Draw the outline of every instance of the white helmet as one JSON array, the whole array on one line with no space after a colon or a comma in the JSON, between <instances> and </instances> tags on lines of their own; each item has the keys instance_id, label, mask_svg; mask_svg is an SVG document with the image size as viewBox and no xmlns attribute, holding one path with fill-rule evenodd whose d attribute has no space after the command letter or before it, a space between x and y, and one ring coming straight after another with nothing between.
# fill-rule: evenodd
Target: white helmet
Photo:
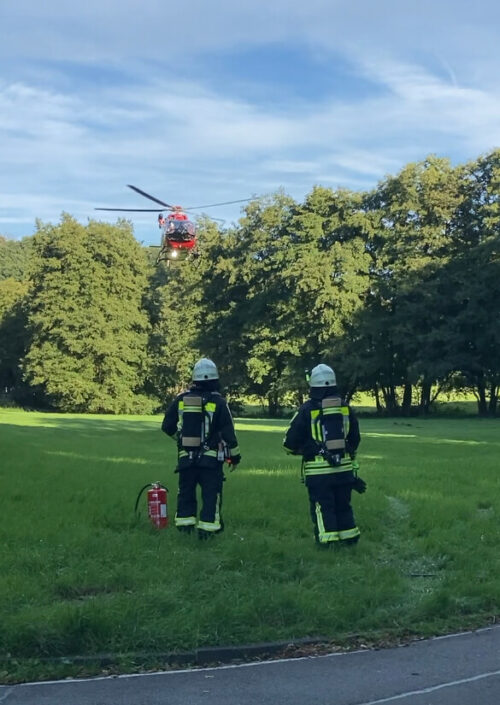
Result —
<instances>
[{"instance_id":1,"label":"white helmet","mask_svg":"<svg viewBox=\"0 0 500 705\"><path fill-rule=\"evenodd\" d=\"M215 380L219 379L218 371L216 366L214 362L206 358L202 358L194 365L192 377L193 381L198 381Z\"/></svg>"},{"instance_id":2,"label":"white helmet","mask_svg":"<svg viewBox=\"0 0 500 705\"><path fill-rule=\"evenodd\" d=\"M324 364L318 364L311 372L309 383L310 387L323 387L336 386L336 377L332 368Z\"/></svg>"}]
</instances>

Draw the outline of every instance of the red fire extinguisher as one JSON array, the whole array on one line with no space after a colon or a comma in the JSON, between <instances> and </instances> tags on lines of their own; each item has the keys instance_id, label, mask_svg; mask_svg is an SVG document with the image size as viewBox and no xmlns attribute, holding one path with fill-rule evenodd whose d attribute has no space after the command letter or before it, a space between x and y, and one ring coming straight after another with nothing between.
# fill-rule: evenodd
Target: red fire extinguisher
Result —
<instances>
[{"instance_id":1,"label":"red fire extinguisher","mask_svg":"<svg viewBox=\"0 0 500 705\"><path fill-rule=\"evenodd\" d=\"M145 489L148 488L147 497L148 516L153 526L158 529L167 528L169 524L168 509L168 489L159 482L145 484L139 493L136 502L135 509L136 515L140 498Z\"/></svg>"}]
</instances>

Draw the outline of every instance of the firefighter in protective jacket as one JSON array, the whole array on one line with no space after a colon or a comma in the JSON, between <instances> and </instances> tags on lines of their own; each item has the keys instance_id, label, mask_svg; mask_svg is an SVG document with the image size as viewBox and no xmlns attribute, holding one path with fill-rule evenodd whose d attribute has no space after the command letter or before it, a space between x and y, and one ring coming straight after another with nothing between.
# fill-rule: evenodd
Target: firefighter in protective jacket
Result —
<instances>
[{"instance_id":1,"label":"firefighter in protective jacket","mask_svg":"<svg viewBox=\"0 0 500 705\"><path fill-rule=\"evenodd\" d=\"M175 525L180 531L191 532L197 527L199 538L208 538L223 530L223 522L221 516L223 475L223 463L225 458L233 470L241 459L232 418L226 402L219 392L219 376L216 366L211 360L203 358L193 366L193 383L189 390L179 395L166 411L161 430L177 441L179 484ZM199 484L201 488L202 507L198 521L196 490Z\"/></svg>"},{"instance_id":2,"label":"firefighter in protective jacket","mask_svg":"<svg viewBox=\"0 0 500 705\"><path fill-rule=\"evenodd\" d=\"M297 455L302 455L304 480L309 494L311 518L313 522L315 539L321 545L356 543L360 536L351 505L351 493L353 488L362 493L366 488L364 481L357 477L357 465L355 457L360 441L359 425L354 413L339 396L334 370L321 363L313 369L309 378L310 398L301 406L292 419L284 440L285 451Z\"/></svg>"}]
</instances>

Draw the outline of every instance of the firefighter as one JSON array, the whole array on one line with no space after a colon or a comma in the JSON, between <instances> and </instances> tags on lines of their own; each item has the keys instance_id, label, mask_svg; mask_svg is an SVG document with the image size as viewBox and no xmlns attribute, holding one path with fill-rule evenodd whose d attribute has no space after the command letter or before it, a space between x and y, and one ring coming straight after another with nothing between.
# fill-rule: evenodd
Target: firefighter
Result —
<instances>
[{"instance_id":1,"label":"firefighter","mask_svg":"<svg viewBox=\"0 0 500 705\"><path fill-rule=\"evenodd\" d=\"M326 364L318 364L312 371L309 379L310 397L299 409L292 419L284 440L285 450L289 453L302 456L302 472L309 496L310 508L316 542L322 546L353 544L359 540L360 532L356 524L351 504L351 495L353 488L361 493L365 491L366 483L357 474L356 452L360 442L359 424L351 408L340 398L334 371Z\"/></svg>"},{"instance_id":2,"label":"firefighter","mask_svg":"<svg viewBox=\"0 0 500 705\"><path fill-rule=\"evenodd\" d=\"M180 531L191 533L197 527L199 539L210 538L224 529L221 515L223 475L223 463L225 458L233 471L241 459L232 418L226 402L219 392L219 377L216 365L210 359L202 358L194 365L191 388L177 397L166 411L161 430L177 441L179 484L175 525ZM202 507L198 521L196 491L198 484L201 488Z\"/></svg>"}]
</instances>

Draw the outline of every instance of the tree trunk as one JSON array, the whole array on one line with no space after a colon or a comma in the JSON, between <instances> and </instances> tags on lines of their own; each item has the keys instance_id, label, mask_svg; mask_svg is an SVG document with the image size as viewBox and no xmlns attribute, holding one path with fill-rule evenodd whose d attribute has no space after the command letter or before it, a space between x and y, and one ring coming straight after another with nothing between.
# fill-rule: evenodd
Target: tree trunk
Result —
<instances>
[{"instance_id":1,"label":"tree trunk","mask_svg":"<svg viewBox=\"0 0 500 705\"><path fill-rule=\"evenodd\" d=\"M486 386L482 374L477 380L476 385L476 389L478 408L478 414L481 416L486 416L488 413L488 408L486 396Z\"/></svg>"},{"instance_id":2,"label":"tree trunk","mask_svg":"<svg viewBox=\"0 0 500 705\"><path fill-rule=\"evenodd\" d=\"M498 403L498 394L499 388L493 381L490 385L489 390L488 413L489 416L496 416Z\"/></svg>"},{"instance_id":3,"label":"tree trunk","mask_svg":"<svg viewBox=\"0 0 500 705\"><path fill-rule=\"evenodd\" d=\"M412 384L406 381L404 388L402 404L402 416L411 416L412 391Z\"/></svg>"},{"instance_id":4,"label":"tree trunk","mask_svg":"<svg viewBox=\"0 0 500 705\"><path fill-rule=\"evenodd\" d=\"M421 413L427 415L429 411L431 400L431 382L424 380L422 383L421 391L419 408Z\"/></svg>"},{"instance_id":5,"label":"tree trunk","mask_svg":"<svg viewBox=\"0 0 500 705\"><path fill-rule=\"evenodd\" d=\"M270 418L275 418L279 417L280 412L281 408L279 402L279 397L276 391L269 392L267 397L268 403L268 413Z\"/></svg>"},{"instance_id":6,"label":"tree trunk","mask_svg":"<svg viewBox=\"0 0 500 705\"><path fill-rule=\"evenodd\" d=\"M353 390L349 388L349 390L348 388L343 396L343 400L344 400L346 404L350 404L350 402L354 393L354 390Z\"/></svg>"},{"instance_id":7,"label":"tree trunk","mask_svg":"<svg viewBox=\"0 0 500 705\"><path fill-rule=\"evenodd\" d=\"M373 390L374 395L376 404L377 413L382 413L383 409L380 398L380 392L379 388L377 384L375 384Z\"/></svg>"},{"instance_id":8,"label":"tree trunk","mask_svg":"<svg viewBox=\"0 0 500 705\"><path fill-rule=\"evenodd\" d=\"M383 394L387 413L390 415L399 415L399 406L397 400L395 387L392 384L388 387L381 385L381 389Z\"/></svg>"}]
</instances>

